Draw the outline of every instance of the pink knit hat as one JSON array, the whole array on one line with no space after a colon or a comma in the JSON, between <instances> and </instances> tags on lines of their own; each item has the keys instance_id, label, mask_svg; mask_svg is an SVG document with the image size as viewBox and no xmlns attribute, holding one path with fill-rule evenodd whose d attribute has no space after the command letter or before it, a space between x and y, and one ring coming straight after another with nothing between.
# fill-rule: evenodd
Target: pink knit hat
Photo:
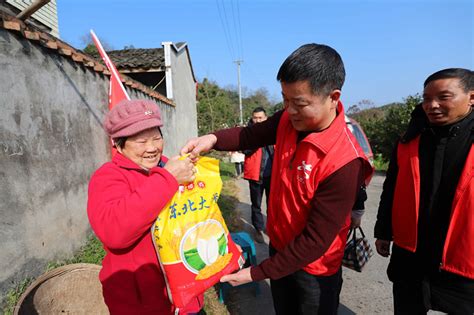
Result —
<instances>
[{"instance_id":1,"label":"pink knit hat","mask_svg":"<svg viewBox=\"0 0 474 315\"><path fill-rule=\"evenodd\" d=\"M160 110L157 104L153 101L142 99L136 99L134 100L123 100L113 107L107 114L104 123L104 127L108 135L113 138L126 137L134 135L140 132L153 127L163 127Z\"/></svg>"}]
</instances>

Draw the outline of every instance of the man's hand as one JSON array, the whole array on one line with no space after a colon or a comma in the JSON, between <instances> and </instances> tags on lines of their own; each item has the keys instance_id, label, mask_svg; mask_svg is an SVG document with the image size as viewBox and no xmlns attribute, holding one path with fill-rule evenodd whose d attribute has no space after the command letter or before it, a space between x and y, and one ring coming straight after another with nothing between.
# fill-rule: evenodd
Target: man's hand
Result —
<instances>
[{"instance_id":1,"label":"man's hand","mask_svg":"<svg viewBox=\"0 0 474 315\"><path fill-rule=\"evenodd\" d=\"M223 276L220 280L220 282L229 282L232 286L236 286L252 282L251 274L250 271L250 267L241 270L236 273Z\"/></svg>"},{"instance_id":2,"label":"man's hand","mask_svg":"<svg viewBox=\"0 0 474 315\"><path fill-rule=\"evenodd\" d=\"M377 239L375 243L377 252L382 256L384 257L388 257L390 254L390 245L391 241Z\"/></svg>"},{"instance_id":3,"label":"man's hand","mask_svg":"<svg viewBox=\"0 0 474 315\"><path fill-rule=\"evenodd\" d=\"M201 152L206 152L212 149L215 144L216 144L217 140L216 136L212 134L207 135L191 139L186 143L180 151L181 155L190 154L191 161L192 159L194 162Z\"/></svg>"},{"instance_id":4,"label":"man's hand","mask_svg":"<svg viewBox=\"0 0 474 315\"><path fill-rule=\"evenodd\" d=\"M361 223L361 219L363 218L359 217L351 217L351 228L355 228L360 227Z\"/></svg>"},{"instance_id":5,"label":"man's hand","mask_svg":"<svg viewBox=\"0 0 474 315\"><path fill-rule=\"evenodd\" d=\"M236 243L235 244L235 245L241 254L243 251L240 245Z\"/></svg>"}]
</instances>

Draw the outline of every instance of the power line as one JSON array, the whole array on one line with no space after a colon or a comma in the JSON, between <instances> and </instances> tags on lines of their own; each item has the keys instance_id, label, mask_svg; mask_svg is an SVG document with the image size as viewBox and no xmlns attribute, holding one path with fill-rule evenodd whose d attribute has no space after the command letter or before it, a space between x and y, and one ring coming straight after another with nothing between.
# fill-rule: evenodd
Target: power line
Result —
<instances>
[{"instance_id":1,"label":"power line","mask_svg":"<svg viewBox=\"0 0 474 315\"><path fill-rule=\"evenodd\" d=\"M243 123L242 96L240 71L240 67L243 61L242 59L243 51L242 36L240 18L240 10L238 6L238 1L236 6L234 4L234 0L231 0L230 5L231 12L232 16L233 33L230 26L226 8L224 0L222 0L222 14L221 12L221 8L218 0L216 0L219 16L224 32L226 39L227 45L233 59L237 66L237 75L238 87L240 124L242 125ZM234 41L232 35L235 35L235 41L236 53L238 56L236 60L234 60ZM237 18L235 10L234 6L237 7ZM238 21L239 28L236 26Z\"/></svg>"},{"instance_id":2,"label":"power line","mask_svg":"<svg viewBox=\"0 0 474 315\"><path fill-rule=\"evenodd\" d=\"M216 3L219 15L220 20L224 33L229 52L232 58L232 60L234 59L234 55L231 43L229 39L229 35L227 33L227 29L225 25L224 21L222 17L221 11L219 3L219 0L216 0Z\"/></svg>"},{"instance_id":3,"label":"power line","mask_svg":"<svg viewBox=\"0 0 474 315\"><path fill-rule=\"evenodd\" d=\"M239 29L237 27L237 20L234 8L234 0L231 0L231 8L233 21L235 37L238 55L238 58L241 59L242 57L241 33L239 33ZM240 19L239 21L239 26L240 24Z\"/></svg>"},{"instance_id":4,"label":"power line","mask_svg":"<svg viewBox=\"0 0 474 315\"><path fill-rule=\"evenodd\" d=\"M224 20L226 24L228 31L231 44L232 49L234 49L234 41L232 40L233 38L230 25L229 22L229 20L227 16L227 12L224 0L221 0L222 2L223 11L224 15ZM234 31L235 33L235 28ZM231 4L232 6L232 3ZM231 8L232 10L232 7ZM234 51L235 53L235 50ZM237 53L238 55L238 52Z\"/></svg>"},{"instance_id":5,"label":"power line","mask_svg":"<svg viewBox=\"0 0 474 315\"><path fill-rule=\"evenodd\" d=\"M243 58L244 58L243 51L243 41L242 36L241 19L240 14L239 1L237 1L237 13L239 29L240 39L241 54L240 57Z\"/></svg>"}]
</instances>

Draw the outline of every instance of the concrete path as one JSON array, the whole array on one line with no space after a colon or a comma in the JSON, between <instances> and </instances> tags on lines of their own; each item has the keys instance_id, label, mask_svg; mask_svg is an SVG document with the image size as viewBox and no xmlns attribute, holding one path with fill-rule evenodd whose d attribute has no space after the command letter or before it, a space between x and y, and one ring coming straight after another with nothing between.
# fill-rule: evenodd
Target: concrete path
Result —
<instances>
[{"instance_id":1,"label":"concrete path","mask_svg":"<svg viewBox=\"0 0 474 315\"><path fill-rule=\"evenodd\" d=\"M247 286L232 288L229 294L229 299L225 302L231 315L244 315L253 314L270 315L274 314L272 298L270 288L270 282L269 279L259 282L260 292L257 297L253 288ZM242 222L243 230L249 233L253 237L255 231L251 223L251 217L250 198L248 181L241 179L236 181L239 191L238 197L239 201L236 210L240 212L240 218ZM259 263L268 257L268 245L269 241L268 236L264 233L265 244L254 242L256 249L257 263ZM266 203L264 196L262 204L263 215L266 223Z\"/></svg>"},{"instance_id":2,"label":"concrete path","mask_svg":"<svg viewBox=\"0 0 474 315\"><path fill-rule=\"evenodd\" d=\"M379 175L375 175L368 189L368 199L366 203L366 212L363 218L362 227L375 253L361 274L343 267L343 277L344 281L340 299L339 315L366 314L393 314L392 287L386 275L388 260L376 254L373 235L373 230L384 177ZM248 287L232 288L226 303L231 315L249 314L270 315L274 314L269 280L259 282L261 295L255 296L254 290ZM247 181L243 180L236 181L240 191L238 197L240 201L237 208L240 212L244 230L253 236L254 231L251 224L249 187ZM268 237L264 235L266 244L255 243L258 263L268 257ZM261 206L266 214L266 204ZM429 314L443 314L438 312L429 312Z\"/></svg>"}]
</instances>

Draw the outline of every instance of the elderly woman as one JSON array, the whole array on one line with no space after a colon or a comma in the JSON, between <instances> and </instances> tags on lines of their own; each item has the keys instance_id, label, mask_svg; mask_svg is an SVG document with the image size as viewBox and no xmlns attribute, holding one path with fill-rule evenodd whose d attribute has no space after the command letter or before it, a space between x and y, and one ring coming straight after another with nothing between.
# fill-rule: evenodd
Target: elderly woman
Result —
<instances>
[{"instance_id":1,"label":"elderly woman","mask_svg":"<svg viewBox=\"0 0 474 315\"><path fill-rule=\"evenodd\" d=\"M127 100L119 103L107 114L104 125L106 131L112 139L117 151L111 162L105 163L93 175L89 183L88 215L92 228L103 244L106 252L100 276L105 301L111 314L173 314L175 311L168 298L164 277L159 264L152 240L150 229L160 212L177 191L179 184L194 180L194 167L189 159L180 160L176 157L168 159L162 155L164 141L160 127L163 126L159 108L154 102L146 100ZM201 308L203 300L199 296L185 310L181 309L180 314L197 313Z\"/></svg>"}]
</instances>

